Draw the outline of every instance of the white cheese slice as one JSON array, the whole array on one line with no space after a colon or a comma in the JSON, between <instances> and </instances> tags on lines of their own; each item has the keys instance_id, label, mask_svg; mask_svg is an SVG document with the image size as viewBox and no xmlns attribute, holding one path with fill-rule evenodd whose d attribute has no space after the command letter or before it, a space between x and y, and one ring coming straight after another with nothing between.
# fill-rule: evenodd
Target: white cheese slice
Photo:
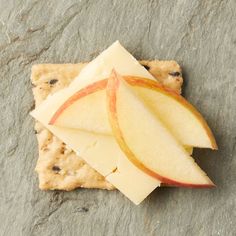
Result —
<instances>
[{"instance_id":1,"label":"white cheese slice","mask_svg":"<svg viewBox=\"0 0 236 236\"><path fill-rule=\"evenodd\" d=\"M70 87L75 87L76 90L99 80L104 79L109 77L112 69L116 69L120 74L124 75L128 75L139 76L155 80L155 78L142 66L140 64L126 49L122 47L120 43L117 41L104 51L96 58L92 61L81 71L79 75L70 85Z\"/></svg>"},{"instance_id":2,"label":"white cheese slice","mask_svg":"<svg viewBox=\"0 0 236 236\"><path fill-rule=\"evenodd\" d=\"M112 173L107 176L106 179L111 183L132 201L137 205L147 197L156 187L160 186L160 182L146 174L139 169L131 163L128 159L129 158L120 158L117 164L117 169Z\"/></svg>"},{"instance_id":3,"label":"white cheese slice","mask_svg":"<svg viewBox=\"0 0 236 236\"><path fill-rule=\"evenodd\" d=\"M77 78L71 83L69 87L51 95L30 114L39 121L55 135L64 142L77 153L92 167L104 176L111 183L132 201L136 204L139 204L145 198L158 186L160 186L160 182L141 171L131 163L120 149L114 138L110 136L95 134L78 130L53 126L48 124L52 116L61 105L66 100L77 91L90 83L106 78L110 75L112 69L115 68L121 75L134 75L154 79L152 75L143 67L139 63L134 57L121 46L119 42L116 42L103 52L83 69Z\"/></svg>"}]
</instances>

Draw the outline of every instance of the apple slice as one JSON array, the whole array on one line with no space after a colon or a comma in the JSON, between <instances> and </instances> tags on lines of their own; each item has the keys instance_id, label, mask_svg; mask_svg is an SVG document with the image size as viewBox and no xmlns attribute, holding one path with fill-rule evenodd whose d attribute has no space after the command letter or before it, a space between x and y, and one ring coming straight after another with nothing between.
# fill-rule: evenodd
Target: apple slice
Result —
<instances>
[{"instance_id":1,"label":"apple slice","mask_svg":"<svg viewBox=\"0 0 236 236\"><path fill-rule=\"evenodd\" d=\"M105 89L107 84L107 80L100 80L89 85L83 88L71 96L54 114L49 123L51 125L55 125L61 127L71 128L103 134L111 134L111 131L107 116L106 105L106 96Z\"/></svg>"},{"instance_id":2,"label":"apple slice","mask_svg":"<svg viewBox=\"0 0 236 236\"><path fill-rule=\"evenodd\" d=\"M189 146L207 148L217 149L216 142L212 133L206 122L199 112L188 102L181 96L170 90L165 88L155 81L138 77L128 76L124 76L125 80L129 83L142 99L151 109L154 114L162 121L179 142L185 146ZM80 90L69 98L57 111L53 116L49 124L63 127L80 129L97 133L107 134L111 135L112 133L107 117L105 98L105 88L108 80L101 80L90 85Z\"/></svg>"},{"instance_id":3,"label":"apple slice","mask_svg":"<svg viewBox=\"0 0 236 236\"><path fill-rule=\"evenodd\" d=\"M215 185L212 182L194 161L180 144L176 140L162 123L133 92L131 86L127 84L124 80L113 71L113 72L108 81L107 88L107 106L109 119L113 133L120 147L131 162L143 171L153 177L165 183L177 186L194 187L211 187Z\"/></svg>"},{"instance_id":4,"label":"apple slice","mask_svg":"<svg viewBox=\"0 0 236 236\"><path fill-rule=\"evenodd\" d=\"M164 87L160 84L145 78L137 78L130 76L126 76L126 80L132 87L135 91L138 96L149 106L152 111L165 125L171 132L175 137L181 143L185 146L189 146L207 148L217 149L217 145L213 134L211 130L202 116L188 101L174 91Z\"/></svg>"}]
</instances>

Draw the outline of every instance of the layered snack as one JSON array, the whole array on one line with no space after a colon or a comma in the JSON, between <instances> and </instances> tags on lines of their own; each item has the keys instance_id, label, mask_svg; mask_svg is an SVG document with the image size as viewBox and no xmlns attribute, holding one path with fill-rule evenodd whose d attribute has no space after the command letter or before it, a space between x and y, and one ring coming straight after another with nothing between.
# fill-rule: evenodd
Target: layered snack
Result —
<instances>
[{"instance_id":1,"label":"layered snack","mask_svg":"<svg viewBox=\"0 0 236 236\"><path fill-rule=\"evenodd\" d=\"M86 65L75 79L65 88L49 96L37 106L30 114L55 136L76 153L79 161L81 157L84 162L95 170L102 176L101 180L107 184L102 187L110 189L113 185L137 205L144 200L154 189L162 184L186 187L213 187L213 183L194 161L191 156L193 147L217 149L216 143L213 134L200 113L179 94L181 84L180 71L175 71L175 75L169 71L167 78L178 77L178 89L167 86L170 81L163 79L161 69L156 78L143 66L117 42L116 42L91 62Z\"/></svg>"}]
</instances>

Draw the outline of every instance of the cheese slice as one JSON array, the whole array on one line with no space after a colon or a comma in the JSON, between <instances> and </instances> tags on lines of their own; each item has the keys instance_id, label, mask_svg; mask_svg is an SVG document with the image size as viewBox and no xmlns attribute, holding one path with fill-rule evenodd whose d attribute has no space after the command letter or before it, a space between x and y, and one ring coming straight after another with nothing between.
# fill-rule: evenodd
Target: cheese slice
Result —
<instances>
[{"instance_id":1,"label":"cheese slice","mask_svg":"<svg viewBox=\"0 0 236 236\"><path fill-rule=\"evenodd\" d=\"M158 186L160 186L160 182L146 174L131 163L128 159L129 158L120 158L117 164L117 168L110 174L105 178L123 193L132 201L137 205L143 200Z\"/></svg>"},{"instance_id":2,"label":"cheese slice","mask_svg":"<svg viewBox=\"0 0 236 236\"><path fill-rule=\"evenodd\" d=\"M30 114L40 122L56 136L64 142L80 156L92 167L104 176L111 183L132 201L136 204L138 204L152 192L156 187L160 186L160 182L141 171L131 163L120 149L114 138L112 136L96 134L78 130L53 126L48 124L52 116L61 105L72 95L77 91L90 83L106 78L110 75L112 69L115 68L121 75L133 75L147 78L155 80L153 76L128 52L121 46L119 42L116 42L103 52L83 69L77 78L71 83L69 87L62 90L52 95L49 95L47 99L34 110Z\"/></svg>"}]
</instances>

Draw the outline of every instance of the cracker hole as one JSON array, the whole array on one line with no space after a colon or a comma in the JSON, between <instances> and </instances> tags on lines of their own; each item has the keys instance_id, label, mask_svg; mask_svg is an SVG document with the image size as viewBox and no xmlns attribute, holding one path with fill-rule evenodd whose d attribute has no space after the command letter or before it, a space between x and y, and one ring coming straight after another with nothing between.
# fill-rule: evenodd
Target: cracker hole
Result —
<instances>
[{"instance_id":1,"label":"cracker hole","mask_svg":"<svg viewBox=\"0 0 236 236\"><path fill-rule=\"evenodd\" d=\"M180 72L176 71L175 72L171 72L168 74L174 77L178 77L182 74Z\"/></svg>"},{"instance_id":2,"label":"cracker hole","mask_svg":"<svg viewBox=\"0 0 236 236\"><path fill-rule=\"evenodd\" d=\"M58 172L61 171L61 168L55 165L55 166L52 167L52 169L54 172Z\"/></svg>"},{"instance_id":3,"label":"cracker hole","mask_svg":"<svg viewBox=\"0 0 236 236\"><path fill-rule=\"evenodd\" d=\"M51 79L48 83L51 85L53 85L57 83L58 81L58 79Z\"/></svg>"}]
</instances>

